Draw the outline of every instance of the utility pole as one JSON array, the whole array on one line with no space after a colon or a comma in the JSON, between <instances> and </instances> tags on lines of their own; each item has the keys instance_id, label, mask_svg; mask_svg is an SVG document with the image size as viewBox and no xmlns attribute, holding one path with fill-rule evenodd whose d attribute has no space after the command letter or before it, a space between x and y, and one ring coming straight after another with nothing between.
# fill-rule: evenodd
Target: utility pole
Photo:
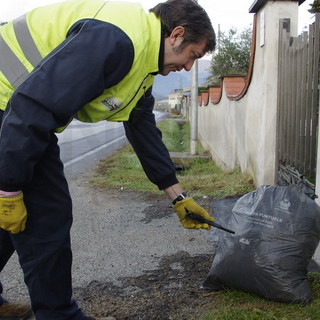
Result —
<instances>
[{"instance_id":1,"label":"utility pole","mask_svg":"<svg viewBox=\"0 0 320 320\"><path fill-rule=\"evenodd\" d=\"M220 50L221 38L221 31L220 24L218 24L218 31L217 46L217 50L219 51Z\"/></svg>"},{"instance_id":2,"label":"utility pole","mask_svg":"<svg viewBox=\"0 0 320 320\"><path fill-rule=\"evenodd\" d=\"M197 153L198 131L198 61L196 60L193 65L191 72L192 72L192 78L191 99L191 114L190 135L190 154L192 155L196 155ZM198 0L193 1L198 2Z\"/></svg>"},{"instance_id":3,"label":"utility pole","mask_svg":"<svg viewBox=\"0 0 320 320\"><path fill-rule=\"evenodd\" d=\"M192 72L192 77L191 98L191 115L190 134L190 154L192 155L196 155L197 153L198 131L198 61L196 60L193 65L191 72Z\"/></svg>"}]
</instances>

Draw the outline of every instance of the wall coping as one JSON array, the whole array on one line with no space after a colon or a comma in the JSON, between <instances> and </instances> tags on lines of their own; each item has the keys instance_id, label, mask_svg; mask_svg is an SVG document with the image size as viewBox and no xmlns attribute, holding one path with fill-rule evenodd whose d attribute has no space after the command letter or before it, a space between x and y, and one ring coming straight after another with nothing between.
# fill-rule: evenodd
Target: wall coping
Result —
<instances>
[{"instance_id":1,"label":"wall coping","mask_svg":"<svg viewBox=\"0 0 320 320\"><path fill-rule=\"evenodd\" d=\"M255 56L257 19L255 13L253 21L252 40L250 58L248 73L246 75L240 74L233 74L220 76L220 86L209 86L207 91L209 92L209 99L212 104L217 104L220 102L222 94L222 88L224 85L226 95L229 100L240 100L246 93L251 82L253 71L254 60ZM229 86L228 90L226 84L227 79L235 79L238 83L232 86L232 91ZM200 95L198 95L198 100L199 106L202 106L202 102L208 97ZM239 83L239 78L241 78L244 80ZM209 88L216 88L215 90L211 89ZM221 89L219 91L217 88Z\"/></svg>"},{"instance_id":2,"label":"wall coping","mask_svg":"<svg viewBox=\"0 0 320 320\"><path fill-rule=\"evenodd\" d=\"M298 1L300 6L304 1L305 3L305 0L255 0L249 9L249 13L257 13L261 8L265 6L265 4L269 1L274 1L272 2L279 1Z\"/></svg>"}]
</instances>

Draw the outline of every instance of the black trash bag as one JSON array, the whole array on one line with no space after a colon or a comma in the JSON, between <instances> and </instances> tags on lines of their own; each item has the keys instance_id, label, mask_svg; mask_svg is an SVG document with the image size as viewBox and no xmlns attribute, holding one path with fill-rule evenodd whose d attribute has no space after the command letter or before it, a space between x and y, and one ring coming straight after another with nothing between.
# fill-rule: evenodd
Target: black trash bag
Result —
<instances>
[{"instance_id":1,"label":"black trash bag","mask_svg":"<svg viewBox=\"0 0 320 320\"><path fill-rule=\"evenodd\" d=\"M240 197L228 197L230 198L225 198L221 200L217 200L213 202L212 206L212 210L214 218L215 218L216 222L224 227L228 228L229 224L229 221L232 214L232 210L235 204ZM211 228L211 229L207 234L207 239L211 242L213 243L214 251L215 253L218 248L220 236L224 234L226 232L222 230L215 228Z\"/></svg>"},{"instance_id":2,"label":"black trash bag","mask_svg":"<svg viewBox=\"0 0 320 320\"><path fill-rule=\"evenodd\" d=\"M226 287L239 289L248 292L253 293L270 300L281 302L300 303L304 304L312 300L312 295L307 276L309 263L319 243L320 231L320 208L312 199L315 193L302 181L294 185L286 186L263 186L254 191L247 194L238 199L233 206L231 214L224 216L224 225L235 231L234 235L224 232L213 230L217 234L214 238L217 243L216 253L209 273L203 285L205 289L217 291Z\"/></svg>"}]
</instances>

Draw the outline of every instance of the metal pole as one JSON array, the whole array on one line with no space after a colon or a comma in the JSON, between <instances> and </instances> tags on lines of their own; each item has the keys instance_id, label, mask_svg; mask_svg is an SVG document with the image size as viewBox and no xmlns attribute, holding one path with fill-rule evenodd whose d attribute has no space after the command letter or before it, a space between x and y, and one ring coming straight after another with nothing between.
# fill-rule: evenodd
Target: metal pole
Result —
<instances>
[{"instance_id":1,"label":"metal pole","mask_svg":"<svg viewBox=\"0 0 320 320\"><path fill-rule=\"evenodd\" d=\"M219 51L221 42L221 33L220 24L218 24L218 31L217 46L217 51Z\"/></svg>"},{"instance_id":2,"label":"metal pole","mask_svg":"<svg viewBox=\"0 0 320 320\"><path fill-rule=\"evenodd\" d=\"M197 153L198 131L198 62L196 59L193 66L191 71L192 73L192 77L191 98L191 113L190 134L190 154L192 155L196 155ZM199 0L195 0L196 3Z\"/></svg>"},{"instance_id":3,"label":"metal pole","mask_svg":"<svg viewBox=\"0 0 320 320\"><path fill-rule=\"evenodd\" d=\"M197 153L198 131L198 61L196 60L192 68L192 78L191 99L191 113L190 134L190 154L192 155L196 155Z\"/></svg>"}]
</instances>

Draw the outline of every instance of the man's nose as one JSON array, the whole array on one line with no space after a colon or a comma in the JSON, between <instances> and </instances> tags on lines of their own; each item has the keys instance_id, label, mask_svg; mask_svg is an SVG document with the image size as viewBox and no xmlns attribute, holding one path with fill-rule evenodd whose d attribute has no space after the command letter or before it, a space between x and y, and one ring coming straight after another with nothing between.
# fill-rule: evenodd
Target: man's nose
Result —
<instances>
[{"instance_id":1,"label":"man's nose","mask_svg":"<svg viewBox=\"0 0 320 320\"><path fill-rule=\"evenodd\" d=\"M194 63L194 60L192 60L190 61L183 66L186 71L190 71Z\"/></svg>"}]
</instances>

